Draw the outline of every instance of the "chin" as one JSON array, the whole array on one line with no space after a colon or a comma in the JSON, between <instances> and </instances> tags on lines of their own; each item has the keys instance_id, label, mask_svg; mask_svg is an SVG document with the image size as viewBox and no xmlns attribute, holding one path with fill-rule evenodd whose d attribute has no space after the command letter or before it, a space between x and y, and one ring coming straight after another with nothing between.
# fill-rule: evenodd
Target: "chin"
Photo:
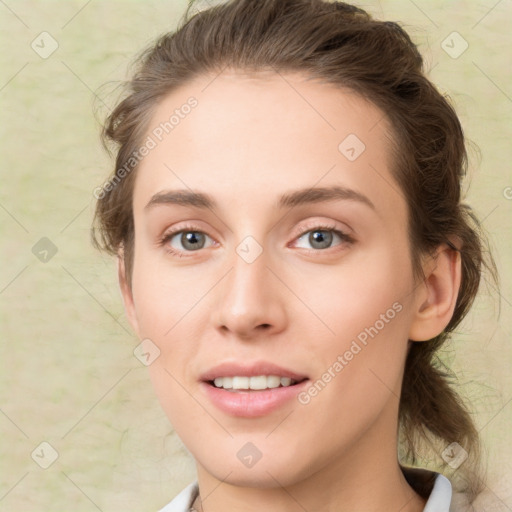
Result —
<instances>
[{"instance_id":1,"label":"chin","mask_svg":"<svg viewBox=\"0 0 512 512\"><path fill-rule=\"evenodd\" d=\"M245 467L243 463L236 458L235 461L226 459L225 451L217 453L215 458L207 457L201 457L195 458L198 465L205 471L220 481L239 487L266 489L279 488L299 483L315 472L314 463L299 452L279 454L275 451L269 450L272 455L266 462L264 455L250 467ZM239 457L244 459L244 452ZM218 462L224 459L223 463ZM300 459L296 460L299 455Z\"/></svg>"},{"instance_id":2,"label":"chin","mask_svg":"<svg viewBox=\"0 0 512 512\"><path fill-rule=\"evenodd\" d=\"M235 486L244 488L267 489L279 488L291 485L301 480L297 475L290 474L289 472L285 473L276 468L265 468L261 467L257 470L255 467L250 469L232 468L225 467L222 470L217 466L211 468L205 467L206 471L220 481Z\"/></svg>"}]
</instances>

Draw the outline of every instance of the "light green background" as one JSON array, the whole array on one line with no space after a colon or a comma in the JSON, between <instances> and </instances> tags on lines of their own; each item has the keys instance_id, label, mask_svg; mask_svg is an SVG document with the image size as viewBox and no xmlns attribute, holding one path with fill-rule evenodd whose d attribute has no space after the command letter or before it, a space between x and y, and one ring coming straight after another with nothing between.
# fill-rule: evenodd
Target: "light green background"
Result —
<instances>
[{"instance_id":1,"label":"light green background","mask_svg":"<svg viewBox=\"0 0 512 512\"><path fill-rule=\"evenodd\" d=\"M111 108L116 95L106 95L105 83L124 79L132 57L160 34L175 27L186 6L186 1L4 1L0 2L0 110L1 114L0 213L1 254L0 277L1 352L0 423L0 511L150 511L160 508L195 477L193 463L174 434L151 389L147 371L132 354L137 342L124 317L113 260L92 250L89 233L94 203L92 192L110 172L110 161L99 145L99 126L93 115L93 91ZM484 286L474 309L444 356L467 384L464 392L472 399L489 459L489 486L494 495L512 510L511 403L511 225L512 195L511 153L512 76L510 63L512 4L509 0L461 1L387 1L360 4L379 17L402 21L426 57L433 81L452 98L469 139L480 149L471 148L471 184L467 196L489 233L502 278L501 298L493 288ZM43 440L51 444L60 456L48 469L39 468L30 455ZM470 44L462 55L454 60L440 47L443 40L455 30ZM59 45L54 54L43 60L30 46L42 31L48 31ZM43 237L48 237L59 250L46 264L37 260L31 248Z\"/></svg>"}]
</instances>

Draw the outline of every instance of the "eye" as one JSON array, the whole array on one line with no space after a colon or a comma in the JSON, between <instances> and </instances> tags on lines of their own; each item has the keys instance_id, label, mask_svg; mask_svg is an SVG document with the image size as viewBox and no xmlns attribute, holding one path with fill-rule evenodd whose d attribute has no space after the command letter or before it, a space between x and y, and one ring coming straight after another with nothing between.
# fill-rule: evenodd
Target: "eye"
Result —
<instances>
[{"instance_id":1,"label":"eye","mask_svg":"<svg viewBox=\"0 0 512 512\"><path fill-rule=\"evenodd\" d=\"M190 252L194 252L204 248L206 244L207 239L213 240L208 235L192 226L186 226L179 229L165 233L163 237L160 241L160 245L164 246L169 253L181 256L185 253Z\"/></svg>"},{"instance_id":2,"label":"eye","mask_svg":"<svg viewBox=\"0 0 512 512\"><path fill-rule=\"evenodd\" d=\"M316 225L313 229L309 229L301 234L297 239L299 241L304 241L309 244L313 249L306 247L301 247L306 249L315 251L328 249L331 248L333 242L337 238L342 242L337 245L350 244L355 241L352 237L338 229L332 225ZM294 246L298 246L295 243Z\"/></svg>"}]
</instances>

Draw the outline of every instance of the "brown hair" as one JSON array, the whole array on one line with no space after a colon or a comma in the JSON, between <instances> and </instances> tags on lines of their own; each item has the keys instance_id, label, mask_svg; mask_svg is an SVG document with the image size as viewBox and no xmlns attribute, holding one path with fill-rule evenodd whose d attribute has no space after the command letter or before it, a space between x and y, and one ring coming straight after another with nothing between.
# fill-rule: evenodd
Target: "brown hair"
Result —
<instances>
[{"instance_id":1,"label":"brown hair","mask_svg":"<svg viewBox=\"0 0 512 512\"><path fill-rule=\"evenodd\" d=\"M399 409L402 462L415 465L423 447L433 447L437 466L441 465L440 451L448 444L457 441L474 459L473 466L466 463L456 472L471 498L481 489L483 481L475 469L479 458L479 436L470 415L450 383L453 376L438 362L437 351L469 310L480 284L482 266L486 266L496 280L495 266L476 218L469 207L461 203L461 182L466 172L467 159L463 132L455 111L447 100L425 76L422 57L408 35L397 23L375 20L363 10L344 3L319 0L231 0L193 15L188 11L177 30L163 36L140 56L139 67L128 85L128 93L109 116L103 131L103 140L117 145L116 169L122 169L141 143L157 101L200 74L217 73L228 67L245 72L269 71L302 72L309 77L353 90L379 107L390 121L393 131L394 174L408 205L411 254L416 275L421 278L421 258L444 242L461 253L462 281L453 317L444 332L428 342L413 343L407 358ZM133 265L134 228L132 206L135 168L123 178L113 173L114 185L103 189L96 210L97 231L93 231L93 240L96 246L124 258L129 281Z\"/></svg>"}]
</instances>

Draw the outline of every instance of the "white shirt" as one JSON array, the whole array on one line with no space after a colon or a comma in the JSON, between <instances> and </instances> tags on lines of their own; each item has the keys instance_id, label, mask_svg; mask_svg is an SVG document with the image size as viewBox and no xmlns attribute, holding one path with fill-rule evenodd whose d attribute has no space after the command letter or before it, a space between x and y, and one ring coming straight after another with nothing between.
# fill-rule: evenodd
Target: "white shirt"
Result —
<instances>
[{"instance_id":1,"label":"white shirt","mask_svg":"<svg viewBox=\"0 0 512 512\"><path fill-rule=\"evenodd\" d=\"M450 481L441 474L437 474L434 485L424 509L423 512L454 512L450 507L452 499L452 487ZM192 483L188 486L168 504L162 508L159 512L189 512L190 509L198 494L198 481Z\"/></svg>"}]
</instances>

